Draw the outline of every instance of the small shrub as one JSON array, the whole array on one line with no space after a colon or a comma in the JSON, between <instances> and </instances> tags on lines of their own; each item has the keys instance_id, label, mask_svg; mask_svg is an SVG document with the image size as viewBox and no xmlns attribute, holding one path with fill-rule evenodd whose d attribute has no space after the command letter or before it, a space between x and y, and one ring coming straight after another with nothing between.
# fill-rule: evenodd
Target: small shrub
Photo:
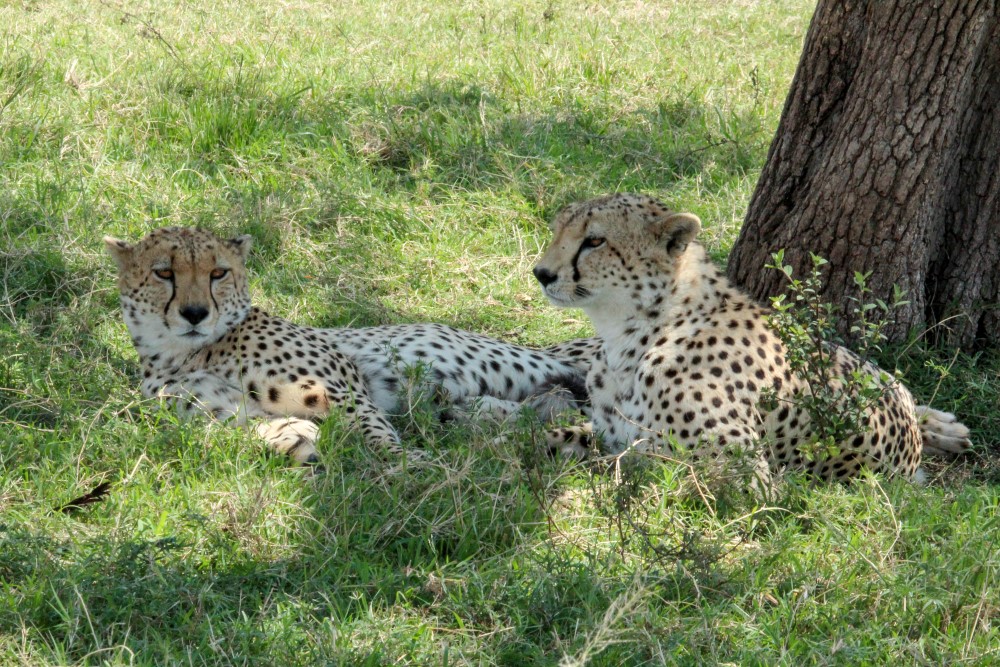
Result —
<instances>
[{"instance_id":1,"label":"small shrub","mask_svg":"<svg viewBox=\"0 0 1000 667\"><path fill-rule=\"evenodd\" d=\"M853 280L859 295L851 298L846 329L858 340L855 349L860 361L845 378L836 374L835 349L844 344L837 332L838 317L833 306L822 301L820 294L822 285L821 269L828 261L812 254L812 269L807 277L801 279L793 277L793 268L783 263L784 253L780 251L772 255L773 262L765 267L783 272L788 282L788 292L771 298L774 311L768 322L785 345L787 363L806 388L790 397L780 397L770 391L760 407L769 413L781 401L798 406L808 414L812 425L812 439L800 447L807 459L837 456L839 443L866 430L869 411L877 404L894 381L891 376L868 363L870 356L880 351L886 326L890 323L892 311L906 303L900 290L896 287L891 304L875 298L868 302L872 291L867 285L868 274L855 272Z\"/></svg>"}]
</instances>

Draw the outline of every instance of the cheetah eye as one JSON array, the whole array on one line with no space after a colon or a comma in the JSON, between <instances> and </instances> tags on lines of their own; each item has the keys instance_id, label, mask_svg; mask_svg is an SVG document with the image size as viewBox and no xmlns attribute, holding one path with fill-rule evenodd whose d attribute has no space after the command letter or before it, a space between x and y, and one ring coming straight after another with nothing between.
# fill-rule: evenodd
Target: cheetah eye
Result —
<instances>
[{"instance_id":1,"label":"cheetah eye","mask_svg":"<svg viewBox=\"0 0 1000 667\"><path fill-rule=\"evenodd\" d=\"M218 280L223 278L229 273L228 269L217 268L210 272L210 276L212 280Z\"/></svg>"},{"instance_id":2,"label":"cheetah eye","mask_svg":"<svg viewBox=\"0 0 1000 667\"><path fill-rule=\"evenodd\" d=\"M598 237L588 237L583 241L582 246L584 248L596 248L602 246L606 241L606 239Z\"/></svg>"},{"instance_id":3,"label":"cheetah eye","mask_svg":"<svg viewBox=\"0 0 1000 667\"><path fill-rule=\"evenodd\" d=\"M170 269L158 269L153 271L156 276L164 280L173 280L174 276L174 272Z\"/></svg>"}]
</instances>

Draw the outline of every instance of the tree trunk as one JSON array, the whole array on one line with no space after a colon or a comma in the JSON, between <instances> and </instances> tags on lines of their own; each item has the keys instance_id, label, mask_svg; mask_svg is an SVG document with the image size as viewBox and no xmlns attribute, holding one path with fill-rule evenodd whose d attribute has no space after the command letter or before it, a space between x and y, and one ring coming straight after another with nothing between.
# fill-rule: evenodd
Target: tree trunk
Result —
<instances>
[{"instance_id":1,"label":"tree trunk","mask_svg":"<svg viewBox=\"0 0 1000 667\"><path fill-rule=\"evenodd\" d=\"M1000 23L996 1L819 0L775 138L729 262L729 275L760 300L784 290L781 274L763 269L774 251L785 247L785 261L805 276L811 251L829 260L824 299L842 306L852 294L854 271L871 272L868 283L877 298L890 297L894 283L904 289L910 303L897 311L888 332L895 341L933 327L933 337L968 348L1000 343L1000 109Z\"/></svg>"}]
</instances>

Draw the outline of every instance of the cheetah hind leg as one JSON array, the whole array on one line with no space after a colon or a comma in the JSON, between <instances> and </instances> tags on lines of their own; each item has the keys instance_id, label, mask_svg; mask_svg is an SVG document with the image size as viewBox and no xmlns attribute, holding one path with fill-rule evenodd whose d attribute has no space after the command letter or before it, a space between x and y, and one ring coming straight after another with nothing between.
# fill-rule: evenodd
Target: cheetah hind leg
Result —
<instances>
[{"instance_id":1,"label":"cheetah hind leg","mask_svg":"<svg viewBox=\"0 0 1000 667\"><path fill-rule=\"evenodd\" d=\"M953 414L933 409L927 406L917 406L915 410L923 442L923 454L934 456L953 456L967 452L971 448L970 433L969 429L956 418Z\"/></svg>"},{"instance_id":2,"label":"cheetah hind leg","mask_svg":"<svg viewBox=\"0 0 1000 667\"><path fill-rule=\"evenodd\" d=\"M546 441L547 449L550 455L558 455L573 459L580 460L588 458L591 452L591 448L595 441L592 424L589 422L575 426L553 428L546 431Z\"/></svg>"},{"instance_id":3,"label":"cheetah hind leg","mask_svg":"<svg viewBox=\"0 0 1000 667\"><path fill-rule=\"evenodd\" d=\"M501 424L516 417L520 408L520 404L514 401L488 396L480 396L470 400L452 402L445 407L442 415L442 421L457 420L463 422L491 422Z\"/></svg>"},{"instance_id":4,"label":"cheetah hind leg","mask_svg":"<svg viewBox=\"0 0 1000 667\"><path fill-rule=\"evenodd\" d=\"M525 400L523 405L530 407L543 423L554 423L560 415L582 412L589 416L590 405L584 386L554 384L547 390L534 395Z\"/></svg>"},{"instance_id":5,"label":"cheetah hind leg","mask_svg":"<svg viewBox=\"0 0 1000 667\"><path fill-rule=\"evenodd\" d=\"M548 391L532 396L521 402L489 396L479 396L472 400L457 402L449 407L448 414L451 418L479 421L491 421L497 423L509 422L517 419L526 408L531 410L542 423L553 423L558 416L578 409L578 403L569 389L553 388Z\"/></svg>"},{"instance_id":6,"label":"cheetah hind leg","mask_svg":"<svg viewBox=\"0 0 1000 667\"><path fill-rule=\"evenodd\" d=\"M275 451L291 458L300 464L317 466L319 459L316 444L319 433L319 428L317 424L311 421L298 418L280 418L258 423L255 428L256 433Z\"/></svg>"},{"instance_id":7,"label":"cheetah hind leg","mask_svg":"<svg viewBox=\"0 0 1000 667\"><path fill-rule=\"evenodd\" d=\"M364 393L358 393L337 389L328 389L327 393L331 404L340 408L351 425L360 430L365 441L379 452L395 458L405 458L410 461L423 461L427 456L422 452L402 445L398 433L374 402Z\"/></svg>"}]
</instances>

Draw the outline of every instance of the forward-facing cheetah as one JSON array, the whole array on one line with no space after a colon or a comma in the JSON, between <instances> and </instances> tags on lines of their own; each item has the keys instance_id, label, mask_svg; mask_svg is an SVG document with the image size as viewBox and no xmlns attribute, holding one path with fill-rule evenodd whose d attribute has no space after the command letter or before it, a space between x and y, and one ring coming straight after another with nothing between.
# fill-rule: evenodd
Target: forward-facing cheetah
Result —
<instances>
[{"instance_id":1,"label":"forward-facing cheetah","mask_svg":"<svg viewBox=\"0 0 1000 667\"><path fill-rule=\"evenodd\" d=\"M318 428L312 420L325 417L332 408L340 408L370 442L395 448L400 439L387 417L401 409L400 392L407 380L407 369L418 364L437 397L451 406L507 416L529 405L545 417L585 397L584 374L555 356L437 324L416 324L350 329L322 329L299 326L251 306L245 263L252 240L246 235L225 241L201 229L170 227L156 230L134 245L107 236L104 242L119 268L120 299L125 320L141 362L145 397L170 396L184 409L199 409L221 419L265 418L256 430L274 449L302 462L315 462Z\"/></svg>"},{"instance_id":2,"label":"forward-facing cheetah","mask_svg":"<svg viewBox=\"0 0 1000 667\"><path fill-rule=\"evenodd\" d=\"M863 468L914 477L917 473L922 451L961 452L969 446L968 430L949 414L916 405L907 389L891 378L882 384L883 398L867 413L867 431L841 443L837 456L808 460L800 448L809 440L811 422L795 396L806 390L806 383L789 370L784 345L767 324L768 312L734 287L694 240L701 222L692 214L671 212L654 199L640 195L618 194L572 205L555 217L553 241L533 271L550 301L557 306L582 308L592 321L600 338L568 343L558 353L575 352L574 361L581 369L591 359L587 383L593 411L591 425L550 431L550 448L585 456L593 432L618 449L638 442L668 449L672 440L699 456L711 457L766 442L761 466L803 468L822 478L849 478ZM843 379L862 364L848 349L833 347L837 375ZM777 408L761 413L766 390L777 392ZM867 364L862 367L877 378L877 369Z\"/></svg>"}]
</instances>

